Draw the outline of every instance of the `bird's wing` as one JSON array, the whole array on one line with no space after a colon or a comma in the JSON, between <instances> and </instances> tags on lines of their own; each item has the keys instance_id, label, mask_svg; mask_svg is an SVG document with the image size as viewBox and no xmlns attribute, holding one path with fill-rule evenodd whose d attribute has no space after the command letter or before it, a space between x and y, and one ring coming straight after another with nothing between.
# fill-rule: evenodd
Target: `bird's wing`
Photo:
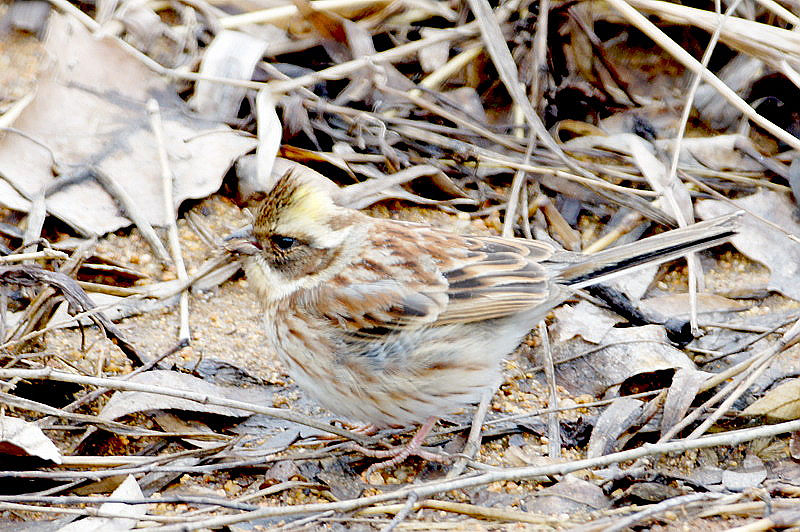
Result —
<instances>
[{"instance_id":1,"label":"bird's wing","mask_svg":"<svg viewBox=\"0 0 800 532\"><path fill-rule=\"evenodd\" d=\"M478 321L507 316L535 306L546 300L551 292L547 269L541 263L553 255L550 245L539 242L495 237L478 237L464 236L412 224L386 221L377 223L359 261L330 281L315 298L317 311L337 326L362 336L377 336L408 327L429 326Z\"/></svg>"},{"instance_id":2,"label":"bird's wing","mask_svg":"<svg viewBox=\"0 0 800 532\"><path fill-rule=\"evenodd\" d=\"M508 316L536 306L547 300L551 292L550 274L543 263L553 255L552 247L542 242L494 237L459 237L461 248L467 251L464 257L453 257L449 263L442 263L442 273L447 281L448 305L438 317L437 324L477 321Z\"/></svg>"},{"instance_id":3,"label":"bird's wing","mask_svg":"<svg viewBox=\"0 0 800 532\"><path fill-rule=\"evenodd\" d=\"M349 266L317 295L316 311L339 326L357 335L376 336L407 327L473 322L503 317L533 308L553 298L561 285L579 288L600 282L645 264L662 262L720 243L736 233L740 215L734 213L587 256L553 249L550 245L538 241L457 235L423 226L387 220L377 221L370 228L368 239L358 262Z\"/></svg>"}]
</instances>

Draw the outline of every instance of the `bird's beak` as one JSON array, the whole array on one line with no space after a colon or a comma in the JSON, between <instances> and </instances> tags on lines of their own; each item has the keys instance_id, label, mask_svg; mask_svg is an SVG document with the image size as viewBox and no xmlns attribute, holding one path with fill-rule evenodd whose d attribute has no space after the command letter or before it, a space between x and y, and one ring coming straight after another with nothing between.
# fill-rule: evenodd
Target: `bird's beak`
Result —
<instances>
[{"instance_id":1,"label":"bird's beak","mask_svg":"<svg viewBox=\"0 0 800 532\"><path fill-rule=\"evenodd\" d=\"M223 239L223 246L225 250L232 254L251 255L258 253L260 247L252 232L252 225L247 225L232 233Z\"/></svg>"}]
</instances>

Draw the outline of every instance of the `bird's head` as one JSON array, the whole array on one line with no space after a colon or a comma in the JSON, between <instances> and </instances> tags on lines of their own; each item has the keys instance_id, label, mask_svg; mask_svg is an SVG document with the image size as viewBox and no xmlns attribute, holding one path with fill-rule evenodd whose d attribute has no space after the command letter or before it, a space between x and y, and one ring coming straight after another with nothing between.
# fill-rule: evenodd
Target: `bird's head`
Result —
<instances>
[{"instance_id":1,"label":"bird's head","mask_svg":"<svg viewBox=\"0 0 800 532\"><path fill-rule=\"evenodd\" d=\"M336 206L326 192L288 172L278 180L271 191L255 199L254 218L252 228L237 236L236 241L228 245L228 249L246 256L245 269L249 280L261 294L271 299L280 299L299 289L311 288L333 277L343 266L350 255L349 251L356 245L352 234L358 225L353 219L364 216L356 211Z\"/></svg>"}]
</instances>

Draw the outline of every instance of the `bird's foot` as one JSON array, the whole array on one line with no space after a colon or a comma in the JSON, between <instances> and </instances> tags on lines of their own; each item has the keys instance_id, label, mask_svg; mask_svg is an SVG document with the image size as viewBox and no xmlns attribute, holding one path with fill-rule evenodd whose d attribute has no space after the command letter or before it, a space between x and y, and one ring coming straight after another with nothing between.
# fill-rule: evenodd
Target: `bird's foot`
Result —
<instances>
[{"instance_id":1,"label":"bird's foot","mask_svg":"<svg viewBox=\"0 0 800 532\"><path fill-rule=\"evenodd\" d=\"M375 450L367 448L355 443L350 443L346 448L350 450L356 451L366 456L382 459L388 459L372 465L364 472L362 476L367 479L374 473L383 469L395 466L401 463L410 456L417 456L425 460L440 463L450 463L453 458L448 455L444 455L424 450L422 447L422 443L430 430L436 422L437 418L433 417L427 420L418 430L410 441L405 446L399 446L386 450Z\"/></svg>"},{"instance_id":2,"label":"bird's foot","mask_svg":"<svg viewBox=\"0 0 800 532\"><path fill-rule=\"evenodd\" d=\"M381 470L392 467L401 463L410 456L416 456L428 461L440 463L449 463L453 460L451 456L427 451L418 446L414 449L410 444L403 446L398 446L392 449L386 450L377 450L369 449L357 444L350 444L347 449L353 450L370 457L382 459L389 459L371 465L363 474L362 476L367 479L374 473Z\"/></svg>"}]
</instances>

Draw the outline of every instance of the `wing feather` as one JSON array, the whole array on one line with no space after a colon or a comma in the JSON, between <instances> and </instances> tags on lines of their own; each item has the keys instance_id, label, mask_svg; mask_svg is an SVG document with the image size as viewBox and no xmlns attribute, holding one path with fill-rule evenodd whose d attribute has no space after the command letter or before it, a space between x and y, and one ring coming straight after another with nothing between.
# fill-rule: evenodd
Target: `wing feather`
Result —
<instances>
[{"instance_id":1,"label":"wing feather","mask_svg":"<svg viewBox=\"0 0 800 532\"><path fill-rule=\"evenodd\" d=\"M551 292L547 269L542 263L553 255L553 248L542 242L492 237L462 236L417 225L386 220L381 223L371 235L360 262L342 273L323 289L329 291L317 301L330 301L323 313L331 322L350 331L356 337L374 337L408 327L435 326L499 318L520 312L544 302Z\"/></svg>"}]
</instances>

